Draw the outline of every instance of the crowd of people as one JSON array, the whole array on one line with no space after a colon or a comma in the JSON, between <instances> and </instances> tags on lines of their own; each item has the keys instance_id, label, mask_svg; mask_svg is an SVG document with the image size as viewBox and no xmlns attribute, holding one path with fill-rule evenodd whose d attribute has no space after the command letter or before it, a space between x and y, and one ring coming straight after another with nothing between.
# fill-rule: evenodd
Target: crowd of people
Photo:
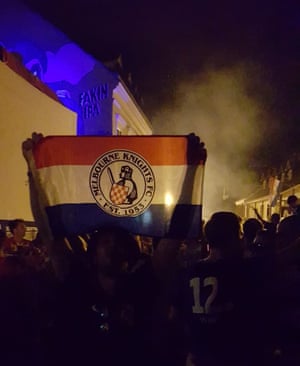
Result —
<instances>
[{"instance_id":1,"label":"crowd of people","mask_svg":"<svg viewBox=\"0 0 300 366\"><path fill-rule=\"evenodd\" d=\"M0 309L2 316L0 337L2 365L69 365L73 364L113 366L122 365L140 365L209 366L296 365L300 363L300 311L300 297L298 293L300 282L300 214L295 208L286 219L274 214L267 222L257 214L257 218L242 219L233 212L221 211L214 213L203 226L202 236L196 239L138 237L119 227L106 226L86 235L45 241L42 231L32 243L24 239L26 227L23 220L18 219L9 223L10 234L0 231ZM147 250L143 250L142 242L146 243ZM291 200L294 208L298 204Z\"/></svg>"},{"instance_id":2,"label":"crowd of people","mask_svg":"<svg viewBox=\"0 0 300 366\"><path fill-rule=\"evenodd\" d=\"M122 363L134 365L248 365L272 364L293 365L300 361L300 355L297 351L300 326L300 300L297 289L300 284L300 248L298 242L300 234L300 218L297 213L276 222L262 222L260 218L251 218L243 221L233 212L216 212L204 226L203 237L197 240L152 239L153 253L144 253L138 244L143 238L138 238L118 227L103 227L91 235L83 238L76 237L56 243L60 251L53 258L41 247L40 240L31 242L24 239L25 227L23 220L13 220L9 226L11 231L9 237L2 231L0 236L1 247L0 280L2 297L0 306L3 317L1 329L2 359L5 365L14 365L25 360L29 364L60 365L80 362L87 365L97 362L101 365L118 365Z\"/></svg>"}]
</instances>

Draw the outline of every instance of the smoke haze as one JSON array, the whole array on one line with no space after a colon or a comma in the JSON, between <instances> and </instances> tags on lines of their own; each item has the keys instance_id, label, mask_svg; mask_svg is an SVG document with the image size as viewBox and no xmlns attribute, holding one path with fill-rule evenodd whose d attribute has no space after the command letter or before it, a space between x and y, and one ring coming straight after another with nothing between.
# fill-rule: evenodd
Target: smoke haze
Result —
<instances>
[{"instance_id":1,"label":"smoke haze","mask_svg":"<svg viewBox=\"0 0 300 366\"><path fill-rule=\"evenodd\" d=\"M190 79L179 83L172 92L172 102L156 114L153 120L154 134L184 135L193 132L205 143L208 153L208 157L205 169L203 205L203 216L206 220L214 212L220 210L233 210L232 203L236 200L244 197L252 191L257 183L257 178L251 167L253 163L253 157L261 145L269 117L262 102L262 95L270 90L256 90L257 81L260 76L261 72L257 66L249 64L240 64L233 67L219 69L209 68Z\"/></svg>"}]
</instances>

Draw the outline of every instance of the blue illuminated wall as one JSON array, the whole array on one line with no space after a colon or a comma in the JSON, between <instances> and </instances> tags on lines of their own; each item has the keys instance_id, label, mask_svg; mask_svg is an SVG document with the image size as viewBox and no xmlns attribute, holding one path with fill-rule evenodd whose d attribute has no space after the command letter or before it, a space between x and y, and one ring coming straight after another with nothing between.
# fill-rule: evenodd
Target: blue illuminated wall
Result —
<instances>
[{"instance_id":1,"label":"blue illuminated wall","mask_svg":"<svg viewBox=\"0 0 300 366\"><path fill-rule=\"evenodd\" d=\"M10 0L1 4L0 21L0 43L9 51L21 54L24 65L54 91L65 106L78 114L77 131L78 135L103 135L112 134L112 91L118 83L118 75L108 70L104 66L82 50L79 46L72 42L61 32L37 14L34 13L16 0Z\"/></svg>"}]
</instances>

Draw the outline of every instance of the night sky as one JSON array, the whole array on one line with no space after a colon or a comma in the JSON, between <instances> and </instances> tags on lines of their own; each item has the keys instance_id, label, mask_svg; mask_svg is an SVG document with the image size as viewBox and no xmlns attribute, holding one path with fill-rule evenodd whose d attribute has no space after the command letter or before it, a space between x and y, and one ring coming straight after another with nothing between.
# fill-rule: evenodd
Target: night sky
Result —
<instances>
[{"instance_id":1,"label":"night sky","mask_svg":"<svg viewBox=\"0 0 300 366\"><path fill-rule=\"evenodd\" d=\"M177 85L187 78L192 79L208 66L221 70L241 62L255 65L261 76L253 81L247 92L264 104L264 109L277 121L270 127L269 136L275 143L297 144L300 133L299 113L300 59L299 55L300 25L299 1L286 0L260 1L222 1L210 0L162 1L78 0L74 1L66 0L23 0L58 27L85 50L100 60L109 60L122 55L124 71L132 74L133 86L144 101L143 109L150 119L171 102Z\"/></svg>"}]
</instances>

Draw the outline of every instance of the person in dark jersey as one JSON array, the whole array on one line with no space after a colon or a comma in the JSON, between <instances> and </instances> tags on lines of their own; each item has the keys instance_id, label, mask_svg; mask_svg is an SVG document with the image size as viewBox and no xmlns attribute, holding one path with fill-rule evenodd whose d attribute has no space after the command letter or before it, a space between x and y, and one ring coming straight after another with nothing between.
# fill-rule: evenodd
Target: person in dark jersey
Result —
<instances>
[{"instance_id":1,"label":"person in dark jersey","mask_svg":"<svg viewBox=\"0 0 300 366\"><path fill-rule=\"evenodd\" d=\"M171 313L173 317L181 317L187 330L186 337L186 345L188 353L187 363L191 365L243 365L254 364L263 357L263 349L266 335L261 329L266 329L266 306L264 290L264 281L262 269L265 268L265 263L260 265L261 258L244 259L241 239L239 218L233 213L229 212L216 212L205 225L205 235L209 244L210 252L207 258L198 262L190 269L181 274L180 281L176 286Z\"/></svg>"}]
</instances>

